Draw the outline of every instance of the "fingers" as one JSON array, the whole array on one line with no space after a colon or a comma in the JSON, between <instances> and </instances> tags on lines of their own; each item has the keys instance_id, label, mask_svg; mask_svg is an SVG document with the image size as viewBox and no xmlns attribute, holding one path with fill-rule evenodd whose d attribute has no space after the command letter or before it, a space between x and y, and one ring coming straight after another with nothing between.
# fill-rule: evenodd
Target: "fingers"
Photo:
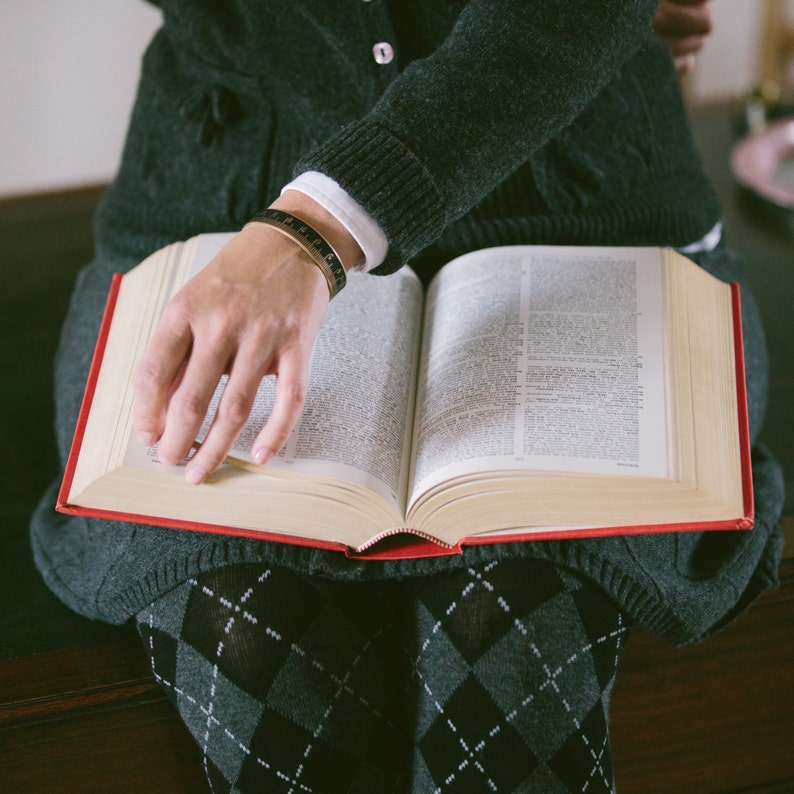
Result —
<instances>
[{"instance_id":1,"label":"fingers","mask_svg":"<svg viewBox=\"0 0 794 794\"><path fill-rule=\"evenodd\" d=\"M257 463L264 464L274 456L286 443L293 428L297 423L305 402L308 378L309 352L295 347L281 358L277 375L276 397L271 415L253 445L253 457Z\"/></svg>"},{"instance_id":2,"label":"fingers","mask_svg":"<svg viewBox=\"0 0 794 794\"><path fill-rule=\"evenodd\" d=\"M217 408L212 425L199 449L188 464L185 471L185 477L192 484L199 485L210 474L220 467L244 426L251 411L259 383L264 373L262 362L241 352L237 356ZM192 437L196 436L198 427Z\"/></svg>"},{"instance_id":3,"label":"fingers","mask_svg":"<svg viewBox=\"0 0 794 794\"><path fill-rule=\"evenodd\" d=\"M713 20L710 3L706 0L661 0L653 24L653 28L656 33L664 38L683 38L691 36L706 36L713 31Z\"/></svg>"},{"instance_id":4,"label":"fingers","mask_svg":"<svg viewBox=\"0 0 794 794\"><path fill-rule=\"evenodd\" d=\"M262 372L262 364L253 356L239 354L226 384L211 427L199 449L186 467L185 476L190 483L197 485L203 482L207 476L220 467L244 426L251 411L261 377L255 374ZM271 415L253 446L253 459L260 464L265 464L285 445L300 416L305 400L308 375L308 356L304 350L297 348L282 355L276 373L277 380L276 397Z\"/></svg>"},{"instance_id":5,"label":"fingers","mask_svg":"<svg viewBox=\"0 0 794 794\"><path fill-rule=\"evenodd\" d=\"M167 407L173 393L180 381L191 346L192 334L189 325L181 319L177 311L165 314L142 358L136 367L133 377L135 397L133 408L133 423L141 443L150 447L159 441L165 428Z\"/></svg>"},{"instance_id":6,"label":"fingers","mask_svg":"<svg viewBox=\"0 0 794 794\"><path fill-rule=\"evenodd\" d=\"M674 64L677 71L681 76L685 75L692 71L696 64L696 58L695 54L686 54L674 57Z\"/></svg>"},{"instance_id":7,"label":"fingers","mask_svg":"<svg viewBox=\"0 0 794 794\"><path fill-rule=\"evenodd\" d=\"M713 29L713 19L709 0L661 0L653 24L653 29L656 34L666 40L674 57L675 66L681 75L694 68L696 53L701 50L707 37Z\"/></svg>"},{"instance_id":8,"label":"fingers","mask_svg":"<svg viewBox=\"0 0 794 794\"><path fill-rule=\"evenodd\" d=\"M680 75L686 74L694 69L696 62L696 55L702 48L705 42L705 36L691 36L678 39L669 39L668 44L674 57L674 63L677 70Z\"/></svg>"},{"instance_id":9,"label":"fingers","mask_svg":"<svg viewBox=\"0 0 794 794\"><path fill-rule=\"evenodd\" d=\"M668 43L671 50L676 59L694 55L701 50L705 42L705 36L689 36L686 37L671 39Z\"/></svg>"},{"instance_id":10,"label":"fingers","mask_svg":"<svg viewBox=\"0 0 794 794\"><path fill-rule=\"evenodd\" d=\"M181 381L168 402L166 427L159 441L158 452L160 459L166 464L175 465L184 460L192 447L206 415L208 407L218 383L226 370L229 354L223 345L204 345L196 344Z\"/></svg>"}]
</instances>

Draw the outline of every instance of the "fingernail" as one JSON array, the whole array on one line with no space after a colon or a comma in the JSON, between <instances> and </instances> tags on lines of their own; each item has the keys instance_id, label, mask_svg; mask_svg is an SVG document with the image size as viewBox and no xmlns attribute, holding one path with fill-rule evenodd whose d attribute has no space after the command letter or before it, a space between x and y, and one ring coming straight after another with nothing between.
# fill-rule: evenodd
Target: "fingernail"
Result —
<instances>
[{"instance_id":1,"label":"fingernail","mask_svg":"<svg viewBox=\"0 0 794 794\"><path fill-rule=\"evenodd\" d=\"M262 465L266 464L271 458L273 454L271 450L265 447L261 447L254 451L253 456L254 460L257 464Z\"/></svg>"},{"instance_id":2,"label":"fingernail","mask_svg":"<svg viewBox=\"0 0 794 794\"><path fill-rule=\"evenodd\" d=\"M205 480L207 473L201 467L194 465L189 465L185 471L185 477L188 482L193 485L200 485Z\"/></svg>"}]
</instances>

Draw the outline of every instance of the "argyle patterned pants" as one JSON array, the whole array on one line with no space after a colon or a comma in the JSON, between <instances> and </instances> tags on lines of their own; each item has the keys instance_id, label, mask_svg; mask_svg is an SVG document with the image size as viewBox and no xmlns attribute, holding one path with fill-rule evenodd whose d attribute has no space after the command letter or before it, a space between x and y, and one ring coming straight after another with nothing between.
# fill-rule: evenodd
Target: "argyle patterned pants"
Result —
<instances>
[{"instance_id":1,"label":"argyle patterned pants","mask_svg":"<svg viewBox=\"0 0 794 794\"><path fill-rule=\"evenodd\" d=\"M625 618L600 590L569 573L542 561L505 561L419 580L354 584L305 577L283 569L250 563L221 569L193 578L140 611L136 621L155 675L201 749L210 790L215 792L380 793L611 792L614 788L607 727L609 696L626 631Z\"/></svg>"}]
</instances>

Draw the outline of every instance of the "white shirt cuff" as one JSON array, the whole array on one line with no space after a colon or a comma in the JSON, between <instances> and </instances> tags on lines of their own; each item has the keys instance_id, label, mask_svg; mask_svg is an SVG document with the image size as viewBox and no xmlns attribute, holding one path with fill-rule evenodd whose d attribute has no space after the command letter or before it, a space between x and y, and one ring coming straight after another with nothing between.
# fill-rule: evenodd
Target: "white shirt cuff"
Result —
<instances>
[{"instance_id":1,"label":"white shirt cuff","mask_svg":"<svg viewBox=\"0 0 794 794\"><path fill-rule=\"evenodd\" d=\"M381 264L385 259L388 249L388 243L385 235L372 217L334 180L322 173L314 171L308 171L301 174L283 188L282 193L287 190L298 190L316 201L342 224L354 238L364 253L364 263L351 269L352 271L367 272Z\"/></svg>"},{"instance_id":2,"label":"white shirt cuff","mask_svg":"<svg viewBox=\"0 0 794 794\"><path fill-rule=\"evenodd\" d=\"M720 220L702 239L684 247L675 249L684 254L692 254L706 252L710 252L714 250L720 242L722 235L722 223Z\"/></svg>"}]
</instances>

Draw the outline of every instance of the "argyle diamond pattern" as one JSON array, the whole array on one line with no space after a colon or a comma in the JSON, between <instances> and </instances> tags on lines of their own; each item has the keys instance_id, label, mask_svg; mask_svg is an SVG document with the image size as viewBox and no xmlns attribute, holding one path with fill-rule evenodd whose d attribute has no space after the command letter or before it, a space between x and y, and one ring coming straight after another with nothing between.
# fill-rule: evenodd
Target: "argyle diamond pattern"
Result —
<instances>
[{"instance_id":1,"label":"argyle diamond pattern","mask_svg":"<svg viewBox=\"0 0 794 794\"><path fill-rule=\"evenodd\" d=\"M357 585L310 579L281 569L246 564L217 570L186 582L138 614L138 628L150 656L153 672L202 750L208 782L214 792L379 792L450 793L612 791L612 772L606 724L608 697L626 630L620 613L599 590L546 563L516 560L417 581Z\"/></svg>"}]
</instances>

